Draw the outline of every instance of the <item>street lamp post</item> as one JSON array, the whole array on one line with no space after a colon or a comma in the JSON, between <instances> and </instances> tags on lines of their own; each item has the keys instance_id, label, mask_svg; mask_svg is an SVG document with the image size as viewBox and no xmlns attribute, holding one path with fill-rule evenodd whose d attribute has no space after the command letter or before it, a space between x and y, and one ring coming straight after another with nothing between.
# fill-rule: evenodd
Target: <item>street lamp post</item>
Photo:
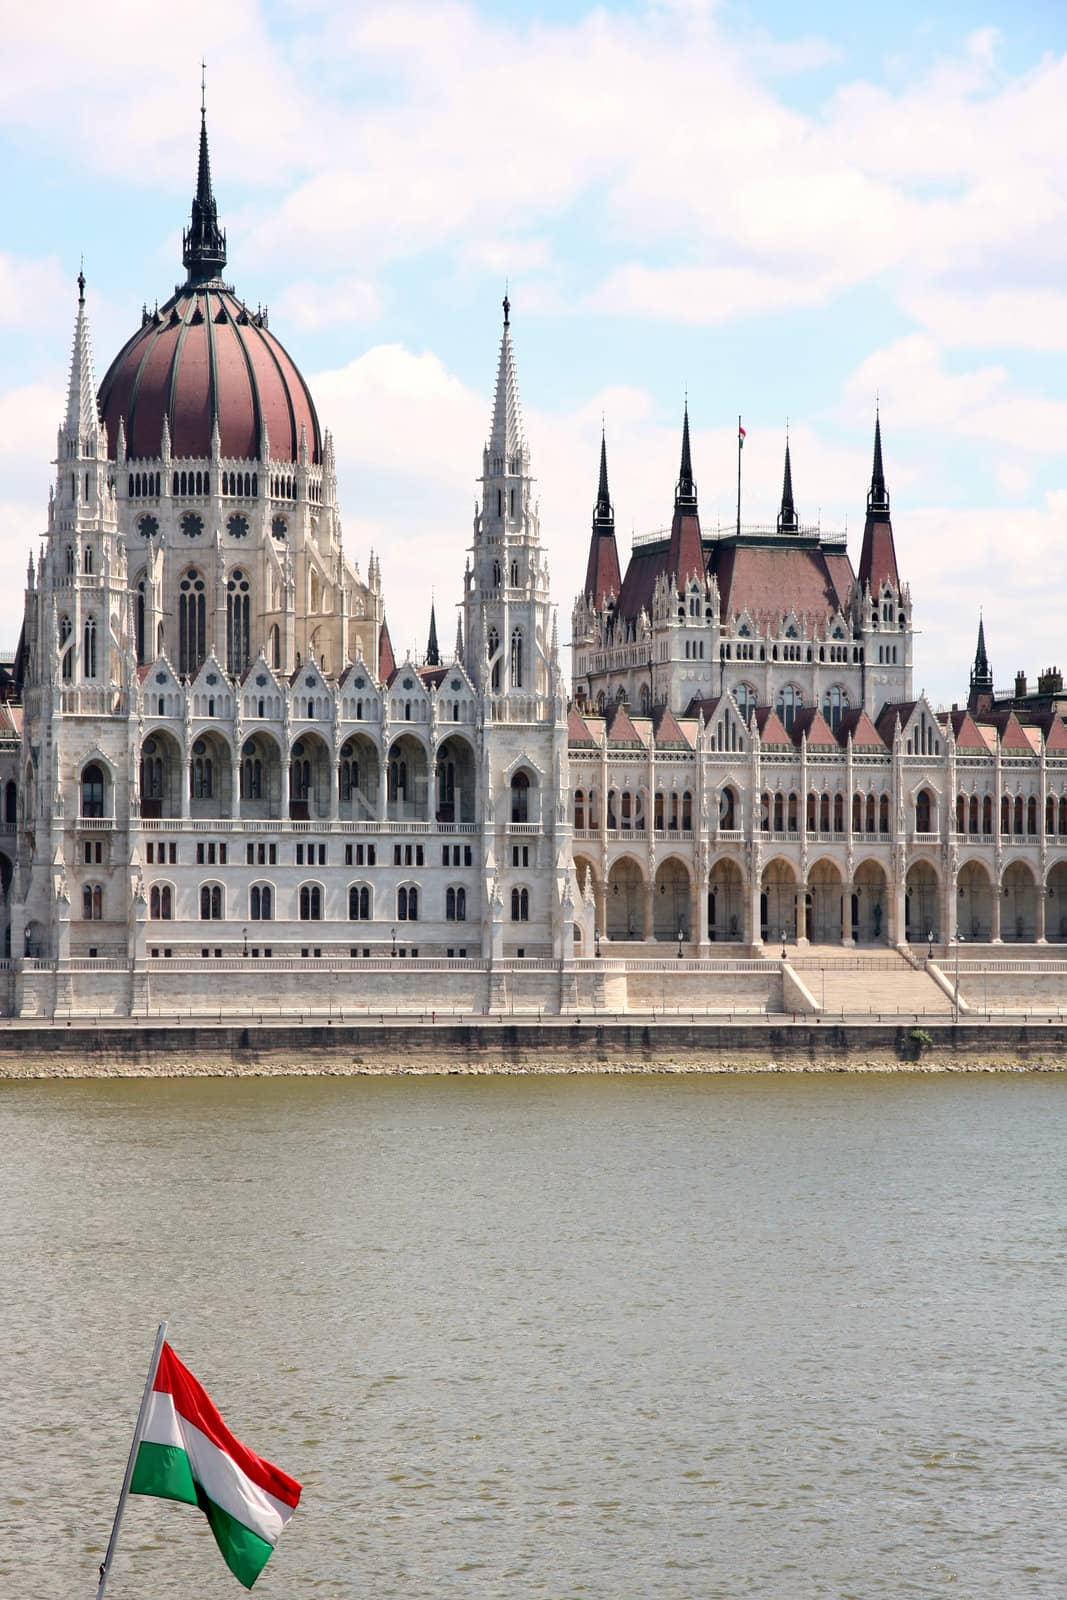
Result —
<instances>
[{"instance_id":1,"label":"street lamp post","mask_svg":"<svg viewBox=\"0 0 1067 1600\"><path fill-rule=\"evenodd\" d=\"M928 962L932 962L933 954L932 946L934 937L932 929L930 929L927 934L928 946Z\"/></svg>"},{"instance_id":2,"label":"street lamp post","mask_svg":"<svg viewBox=\"0 0 1067 1600\"><path fill-rule=\"evenodd\" d=\"M248 954L248 931L246 926L243 930L244 947L243 952L244 957L247 958Z\"/></svg>"},{"instance_id":3,"label":"street lamp post","mask_svg":"<svg viewBox=\"0 0 1067 1600\"><path fill-rule=\"evenodd\" d=\"M781 951L781 959L784 963L786 959L786 930L784 926L780 929Z\"/></svg>"},{"instance_id":4,"label":"street lamp post","mask_svg":"<svg viewBox=\"0 0 1067 1600\"><path fill-rule=\"evenodd\" d=\"M594 929L594 935L595 957L598 958L601 956L601 950L600 946L601 942L601 937L599 928L598 927Z\"/></svg>"},{"instance_id":5,"label":"street lamp post","mask_svg":"<svg viewBox=\"0 0 1067 1600\"><path fill-rule=\"evenodd\" d=\"M677 951L678 959L681 961L683 954L684 928L680 922L678 932L678 942Z\"/></svg>"},{"instance_id":6,"label":"street lamp post","mask_svg":"<svg viewBox=\"0 0 1067 1600\"><path fill-rule=\"evenodd\" d=\"M394 926L391 930L392 947L391 954L394 959L397 955L397 942L396 929Z\"/></svg>"}]
</instances>

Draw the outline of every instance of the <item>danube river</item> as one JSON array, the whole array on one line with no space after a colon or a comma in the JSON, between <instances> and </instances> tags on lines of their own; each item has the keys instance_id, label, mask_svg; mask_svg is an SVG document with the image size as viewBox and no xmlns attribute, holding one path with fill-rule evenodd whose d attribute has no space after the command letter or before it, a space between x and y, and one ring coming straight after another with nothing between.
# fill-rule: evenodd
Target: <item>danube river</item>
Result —
<instances>
[{"instance_id":1,"label":"danube river","mask_svg":"<svg viewBox=\"0 0 1067 1600\"><path fill-rule=\"evenodd\" d=\"M1061 1596L1067 1567L1067 1078L835 1076L305 1079L0 1083L0 1311L4 1492L0 1595L16 1600L91 1600L157 1323L168 1316L171 1340L239 1436L304 1482L304 1500L255 1591L265 1599L416 1600L428 1597L666 1600ZM138 1498L128 1508L108 1600L220 1600L239 1591L195 1510Z\"/></svg>"}]
</instances>

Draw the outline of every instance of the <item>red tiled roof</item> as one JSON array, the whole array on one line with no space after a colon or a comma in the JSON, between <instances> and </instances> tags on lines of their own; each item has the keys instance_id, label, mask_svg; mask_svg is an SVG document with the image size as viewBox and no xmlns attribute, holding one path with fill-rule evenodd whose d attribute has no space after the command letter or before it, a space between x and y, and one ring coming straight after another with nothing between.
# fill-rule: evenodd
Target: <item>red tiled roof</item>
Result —
<instances>
[{"instance_id":1,"label":"red tiled roof","mask_svg":"<svg viewBox=\"0 0 1067 1600\"><path fill-rule=\"evenodd\" d=\"M722 620L746 612L755 620L777 619L787 612L824 621L827 616L844 608L853 574L847 556L828 558L820 548L793 548L784 542L772 546L724 543L715 547L711 565L719 585Z\"/></svg>"},{"instance_id":2,"label":"red tiled roof","mask_svg":"<svg viewBox=\"0 0 1067 1600\"><path fill-rule=\"evenodd\" d=\"M691 717L702 716L705 724L709 723L722 701L722 696L714 697L693 697L685 708L683 715Z\"/></svg>"},{"instance_id":3,"label":"red tiled roof","mask_svg":"<svg viewBox=\"0 0 1067 1600\"><path fill-rule=\"evenodd\" d=\"M1031 751L1032 747L1014 711L995 713L988 720L998 731L1002 748Z\"/></svg>"},{"instance_id":4,"label":"red tiled roof","mask_svg":"<svg viewBox=\"0 0 1067 1600\"><path fill-rule=\"evenodd\" d=\"M127 455L134 459L160 457L163 419L168 418L173 459L210 456L213 422L218 418L221 456L253 461L259 457L262 425L266 425L272 459L298 461L302 428L306 433L310 462L321 462L321 437L313 401L301 374L281 344L230 291L187 284L128 341L112 363L99 389L99 408L107 429L110 456L115 457L120 418L125 426Z\"/></svg>"},{"instance_id":5,"label":"red tiled roof","mask_svg":"<svg viewBox=\"0 0 1067 1600\"><path fill-rule=\"evenodd\" d=\"M660 573L666 571L668 546L664 541L640 548L632 552L619 595L618 614L623 617L635 618L644 610L651 616L654 588Z\"/></svg>"},{"instance_id":6,"label":"red tiled roof","mask_svg":"<svg viewBox=\"0 0 1067 1600\"><path fill-rule=\"evenodd\" d=\"M666 747L676 746L690 748L690 743L674 715L667 705L656 708L653 714L653 728L656 745Z\"/></svg>"},{"instance_id":7,"label":"red tiled roof","mask_svg":"<svg viewBox=\"0 0 1067 1600\"><path fill-rule=\"evenodd\" d=\"M618 705L608 714L607 725L607 739L609 744L629 744L644 747L644 743L624 705Z\"/></svg>"},{"instance_id":8,"label":"red tiled roof","mask_svg":"<svg viewBox=\"0 0 1067 1600\"><path fill-rule=\"evenodd\" d=\"M1048 713L1035 719L1044 736L1045 748L1051 751L1060 751L1067 750L1067 726L1059 715L1055 713Z\"/></svg>"},{"instance_id":9,"label":"red tiled roof","mask_svg":"<svg viewBox=\"0 0 1067 1600\"><path fill-rule=\"evenodd\" d=\"M605 530L594 527L591 538L584 593L590 597L598 610L602 609L609 595L618 598L621 588L621 580L617 546L613 528Z\"/></svg>"},{"instance_id":10,"label":"red tiled roof","mask_svg":"<svg viewBox=\"0 0 1067 1600\"><path fill-rule=\"evenodd\" d=\"M819 710L813 707L801 709L795 712L792 733L794 742L799 746L803 737L806 737L809 747L838 749L838 741Z\"/></svg>"},{"instance_id":11,"label":"red tiled roof","mask_svg":"<svg viewBox=\"0 0 1067 1600\"><path fill-rule=\"evenodd\" d=\"M877 595L883 582L887 579L899 590L899 583L892 526L887 514L869 511L866 520L857 579L862 587L869 583L873 595Z\"/></svg>"},{"instance_id":12,"label":"red tiled roof","mask_svg":"<svg viewBox=\"0 0 1067 1600\"><path fill-rule=\"evenodd\" d=\"M667 571L675 579L678 590L693 577L703 578L706 566L698 513L695 508L691 509L675 506L666 564Z\"/></svg>"},{"instance_id":13,"label":"red tiled roof","mask_svg":"<svg viewBox=\"0 0 1067 1600\"><path fill-rule=\"evenodd\" d=\"M846 745L850 734L854 749L871 749L886 750L885 742L864 709L850 711L842 716L838 729L838 738L842 745Z\"/></svg>"},{"instance_id":14,"label":"red tiled roof","mask_svg":"<svg viewBox=\"0 0 1067 1600\"><path fill-rule=\"evenodd\" d=\"M388 628L387 620L383 616L383 620L379 640L378 663L378 678L381 683L388 683L396 670L396 664Z\"/></svg>"},{"instance_id":15,"label":"red tiled roof","mask_svg":"<svg viewBox=\"0 0 1067 1600\"><path fill-rule=\"evenodd\" d=\"M789 733L772 707L757 707L754 714L761 741L764 745L788 747L793 743Z\"/></svg>"},{"instance_id":16,"label":"red tiled roof","mask_svg":"<svg viewBox=\"0 0 1067 1600\"><path fill-rule=\"evenodd\" d=\"M438 687L451 670L451 666L442 666L424 666L416 668L417 675L423 683L430 688Z\"/></svg>"},{"instance_id":17,"label":"red tiled roof","mask_svg":"<svg viewBox=\"0 0 1067 1600\"><path fill-rule=\"evenodd\" d=\"M595 739L587 723L579 711L572 704L568 713L568 738L570 743L579 744L597 745L599 741Z\"/></svg>"},{"instance_id":18,"label":"red tiled roof","mask_svg":"<svg viewBox=\"0 0 1067 1600\"><path fill-rule=\"evenodd\" d=\"M968 710L954 711L949 714L949 720L953 730L957 748L965 750L971 749L987 752L988 747L974 719Z\"/></svg>"}]
</instances>

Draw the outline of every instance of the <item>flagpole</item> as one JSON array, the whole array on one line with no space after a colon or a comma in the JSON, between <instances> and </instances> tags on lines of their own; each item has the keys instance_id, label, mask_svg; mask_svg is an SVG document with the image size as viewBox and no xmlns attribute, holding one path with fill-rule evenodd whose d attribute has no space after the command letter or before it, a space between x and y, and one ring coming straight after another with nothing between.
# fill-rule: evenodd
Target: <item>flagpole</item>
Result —
<instances>
[{"instance_id":1,"label":"flagpole","mask_svg":"<svg viewBox=\"0 0 1067 1600\"><path fill-rule=\"evenodd\" d=\"M736 528L737 538L740 539L741 529L741 456L742 448L741 415L738 416L738 457L737 480L737 519Z\"/></svg>"},{"instance_id":2,"label":"flagpole","mask_svg":"<svg viewBox=\"0 0 1067 1600\"><path fill-rule=\"evenodd\" d=\"M145 1424L150 1399L168 1326L166 1319L159 1324L153 1353L142 1397L121 1491L111 1533L104 1559L99 1569L99 1581L96 1600L103 1600L111 1562L115 1551L125 1504L128 1497L135 1461Z\"/></svg>"}]
</instances>

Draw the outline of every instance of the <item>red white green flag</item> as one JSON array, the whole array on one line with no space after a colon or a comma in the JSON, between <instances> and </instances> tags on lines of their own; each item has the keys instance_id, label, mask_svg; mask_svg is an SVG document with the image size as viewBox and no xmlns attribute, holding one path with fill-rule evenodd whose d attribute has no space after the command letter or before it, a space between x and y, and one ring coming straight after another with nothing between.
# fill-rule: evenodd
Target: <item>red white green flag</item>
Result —
<instances>
[{"instance_id":1,"label":"red white green flag","mask_svg":"<svg viewBox=\"0 0 1067 1600\"><path fill-rule=\"evenodd\" d=\"M743 448L746 436L746 431L739 421L738 432L738 436L739 450Z\"/></svg>"},{"instance_id":2,"label":"red white green flag","mask_svg":"<svg viewBox=\"0 0 1067 1600\"><path fill-rule=\"evenodd\" d=\"M221 1552L231 1571L246 1588L251 1589L300 1499L300 1483L249 1449L230 1432L205 1390L164 1341L130 1483L130 1492L170 1499L198 1506L205 1513Z\"/></svg>"}]
</instances>

